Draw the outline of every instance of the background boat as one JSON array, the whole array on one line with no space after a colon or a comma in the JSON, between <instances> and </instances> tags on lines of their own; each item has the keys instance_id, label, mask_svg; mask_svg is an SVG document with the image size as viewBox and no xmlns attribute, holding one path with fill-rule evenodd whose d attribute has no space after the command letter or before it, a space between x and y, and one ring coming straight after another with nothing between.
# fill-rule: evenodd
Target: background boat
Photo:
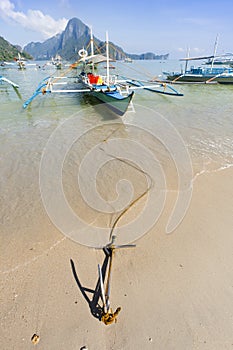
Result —
<instances>
[{"instance_id":1,"label":"background boat","mask_svg":"<svg viewBox=\"0 0 233 350\"><path fill-rule=\"evenodd\" d=\"M179 60L185 62L185 68L179 72L174 72L164 71L163 73L166 78L166 80L176 82L202 83L208 82L210 80L213 82L217 82L216 78L220 75L225 74L229 74L233 73L233 68L231 67L220 66L216 67L213 66L213 61L211 65L207 66L191 66L188 70L188 63L191 61L202 61L206 59L212 60L216 57L214 56L196 57L188 57Z\"/></svg>"},{"instance_id":2,"label":"background boat","mask_svg":"<svg viewBox=\"0 0 233 350\"><path fill-rule=\"evenodd\" d=\"M218 56L215 57L211 59L209 59L205 62L204 63L208 65L210 64L217 65L229 65L233 64L233 53L228 53Z\"/></svg>"}]
</instances>

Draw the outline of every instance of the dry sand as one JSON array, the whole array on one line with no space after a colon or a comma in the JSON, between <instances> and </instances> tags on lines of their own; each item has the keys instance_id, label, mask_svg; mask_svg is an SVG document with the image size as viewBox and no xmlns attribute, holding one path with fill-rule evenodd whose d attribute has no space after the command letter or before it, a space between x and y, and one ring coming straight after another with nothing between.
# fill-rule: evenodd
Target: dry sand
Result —
<instances>
[{"instance_id":1,"label":"dry sand","mask_svg":"<svg viewBox=\"0 0 233 350\"><path fill-rule=\"evenodd\" d=\"M165 350L175 349L182 350L200 349L216 350L233 349L233 188L233 168L216 172L202 174L196 179L190 208L180 226L170 235L164 234L168 216L172 206L174 193L170 193L163 213L154 229L139 240L135 249L117 250L113 268L111 300L113 308L122 307L116 324L106 326L91 314L90 309L75 280L70 261L72 259L77 274L83 286L94 290L97 280L97 264L104 260L103 252L81 246L66 238L53 227L41 206L40 210L44 217L44 222L37 232L30 233L29 214L22 221L25 225L25 235L19 235L16 230L9 241L2 239L1 266L1 350L25 350L29 349L54 350L81 349L85 346L90 350L152 349ZM31 340L33 334L39 335L39 343L33 344Z\"/></svg>"}]
</instances>

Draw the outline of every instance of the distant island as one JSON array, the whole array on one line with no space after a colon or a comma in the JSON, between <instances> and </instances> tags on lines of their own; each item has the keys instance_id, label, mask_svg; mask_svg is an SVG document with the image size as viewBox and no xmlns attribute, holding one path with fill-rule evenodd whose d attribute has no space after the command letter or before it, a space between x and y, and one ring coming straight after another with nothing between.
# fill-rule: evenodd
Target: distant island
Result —
<instances>
[{"instance_id":1,"label":"distant island","mask_svg":"<svg viewBox=\"0 0 233 350\"><path fill-rule=\"evenodd\" d=\"M77 18L73 18L69 20L65 29L62 33L56 35L42 42L31 42L24 47L24 50L16 45L12 45L4 39L0 37L0 61L6 61L13 60L18 54L19 51L22 57L27 59L42 60L49 60L59 54L64 59L70 61L74 61L78 59L78 51L84 47L85 48L90 42L90 28ZM115 60L123 60L127 58L134 60L164 60L168 59L169 55L168 53L161 55L157 55L151 52L140 54L132 54L124 52L122 48L111 42L109 44L109 53L111 58ZM100 53L105 54L105 42L95 37L94 40L96 47Z\"/></svg>"},{"instance_id":2,"label":"distant island","mask_svg":"<svg viewBox=\"0 0 233 350\"><path fill-rule=\"evenodd\" d=\"M128 57L134 60L167 60L169 57L169 53L162 55L155 55L154 53L148 52L149 53L144 53L139 55L137 54L128 54Z\"/></svg>"}]
</instances>

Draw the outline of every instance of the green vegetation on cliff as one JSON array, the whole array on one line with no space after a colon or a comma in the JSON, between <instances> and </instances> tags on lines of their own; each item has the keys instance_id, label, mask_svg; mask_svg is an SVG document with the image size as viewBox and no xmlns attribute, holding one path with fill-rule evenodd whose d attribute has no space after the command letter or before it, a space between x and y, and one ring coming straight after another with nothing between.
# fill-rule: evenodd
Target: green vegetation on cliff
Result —
<instances>
[{"instance_id":1,"label":"green vegetation on cliff","mask_svg":"<svg viewBox=\"0 0 233 350\"><path fill-rule=\"evenodd\" d=\"M15 57L19 57L18 56L19 51L21 55L23 57L26 59L32 59L32 56L23 51L24 52L20 52L21 51L19 48L11 44L2 37L0 37L0 61L12 61Z\"/></svg>"}]
</instances>

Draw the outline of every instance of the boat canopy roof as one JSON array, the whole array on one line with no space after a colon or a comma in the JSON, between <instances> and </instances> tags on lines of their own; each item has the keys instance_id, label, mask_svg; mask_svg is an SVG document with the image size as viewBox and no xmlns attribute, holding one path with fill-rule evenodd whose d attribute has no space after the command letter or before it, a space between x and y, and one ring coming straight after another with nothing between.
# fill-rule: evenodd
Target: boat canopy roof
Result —
<instances>
[{"instance_id":1,"label":"boat canopy roof","mask_svg":"<svg viewBox=\"0 0 233 350\"><path fill-rule=\"evenodd\" d=\"M92 55L84 57L81 58L80 61L85 62L91 64L91 63L96 64L103 62L106 62L107 61L107 57L103 55L99 54L95 54L97 55ZM114 61L110 59L109 59L109 61Z\"/></svg>"},{"instance_id":2,"label":"boat canopy roof","mask_svg":"<svg viewBox=\"0 0 233 350\"><path fill-rule=\"evenodd\" d=\"M197 57L193 57L181 58L180 61L188 61L195 60L210 59L216 57L212 55L213 56L209 56Z\"/></svg>"}]
</instances>

